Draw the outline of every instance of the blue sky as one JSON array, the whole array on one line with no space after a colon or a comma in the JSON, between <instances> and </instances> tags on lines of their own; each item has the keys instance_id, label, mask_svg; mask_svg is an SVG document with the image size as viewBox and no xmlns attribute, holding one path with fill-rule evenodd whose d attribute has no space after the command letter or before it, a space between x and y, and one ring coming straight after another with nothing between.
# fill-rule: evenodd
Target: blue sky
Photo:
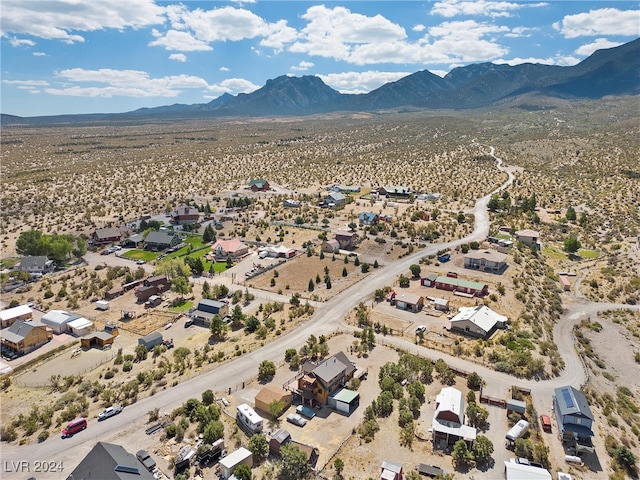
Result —
<instances>
[{"instance_id":1,"label":"blue sky","mask_svg":"<svg viewBox=\"0 0 640 480\"><path fill-rule=\"evenodd\" d=\"M494 1L484 0L307 2L303 1L245 1L241 2L132 0L4 0L0 3L1 33L1 112L23 116L131 111L138 108L181 103L205 103L225 93L248 93L262 87L268 79L283 75L316 75L333 88L344 93L363 93L417 71L425 69L442 76L457 66L488 61L513 65L528 62L573 66L597 49L617 46L640 37L640 2L590 1Z\"/></svg>"}]
</instances>

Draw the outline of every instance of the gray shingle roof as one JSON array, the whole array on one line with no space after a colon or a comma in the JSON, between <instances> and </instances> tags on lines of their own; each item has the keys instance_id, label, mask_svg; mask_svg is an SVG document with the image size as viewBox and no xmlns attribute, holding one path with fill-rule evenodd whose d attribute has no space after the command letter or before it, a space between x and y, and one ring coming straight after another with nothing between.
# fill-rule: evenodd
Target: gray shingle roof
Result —
<instances>
[{"instance_id":1,"label":"gray shingle roof","mask_svg":"<svg viewBox=\"0 0 640 480\"><path fill-rule=\"evenodd\" d=\"M154 480L154 476L140 463L134 455L126 451L122 446L103 442L98 442L73 471L67 479L73 478L74 480L87 479L116 480Z\"/></svg>"}]
</instances>

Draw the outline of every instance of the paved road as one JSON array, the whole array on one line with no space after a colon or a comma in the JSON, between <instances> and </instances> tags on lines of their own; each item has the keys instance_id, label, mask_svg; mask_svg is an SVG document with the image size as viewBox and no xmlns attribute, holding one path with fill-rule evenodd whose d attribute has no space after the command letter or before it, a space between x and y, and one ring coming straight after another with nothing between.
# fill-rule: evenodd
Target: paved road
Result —
<instances>
[{"instance_id":1,"label":"paved road","mask_svg":"<svg viewBox=\"0 0 640 480\"><path fill-rule=\"evenodd\" d=\"M170 411L191 397L199 398L203 390L223 391L245 379L256 375L259 363L265 360L280 362L287 348L299 348L312 333L317 336L330 333L337 328L348 328L343 322L344 317L360 303L370 301L374 291L382 285L390 284L402 273L407 273L411 264L416 263L424 256L474 240L481 241L489 234L489 219L486 206L492 194L508 186L513 180L513 175L509 173L509 178L502 186L476 202L473 212L475 216L475 228L472 234L462 239L430 246L374 272L357 284L335 296L329 301L318 306L314 315L297 329L257 350L230 362L221 367L188 380L127 407L121 414L104 422L90 421L87 430L69 439L50 438L43 443L21 447L14 445L2 445L2 459L5 467L1 478L25 478L29 475L7 472L6 462L26 461L30 462L68 458L73 447L113 436L131 424L138 424L142 430L148 411L158 407L161 412ZM559 377L544 381L522 380L492 370L465 360L421 347L401 338L387 337L386 342L434 359L442 358L452 366L470 371L476 371L491 384L508 387L514 384L537 390L535 398L549 398L553 388L569 384L579 386L585 379L585 372L574 347L571 332L572 326L581 319L598 311L610 308L629 308L625 305L608 305L579 302L570 306L570 311L555 325L554 336L566 365L565 369ZM60 478L60 474L51 476L42 475L37 478ZM497 159L498 167L502 169L501 160ZM71 455L76 465L79 459Z\"/></svg>"}]
</instances>

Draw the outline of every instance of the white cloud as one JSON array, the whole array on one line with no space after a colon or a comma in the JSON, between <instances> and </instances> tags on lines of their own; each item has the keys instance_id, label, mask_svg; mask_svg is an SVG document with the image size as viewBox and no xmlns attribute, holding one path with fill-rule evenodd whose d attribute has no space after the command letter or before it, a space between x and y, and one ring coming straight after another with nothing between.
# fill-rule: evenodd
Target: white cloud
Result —
<instances>
[{"instance_id":1,"label":"white cloud","mask_svg":"<svg viewBox=\"0 0 640 480\"><path fill-rule=\"evenodd\" d=\"M298 33L296 29L288 26L286 20L281 20L273 24L266 24L264 33L265 37L260 42L261 46L272 48L277 52L281 52L285 45L294 42L298 37Z\"/></svg>"},{"instance_id":2,"label":"white cloud","mask_svg":"<svg viewBox=\"0 0 640 480\"><path fill-rule=\"evenodd\" d=\"M13 37L9 39L11 46L16 47L27 46L31 47L37 45L34 41L26 39L18 39L17 37Z\"/></svg>"},{"instance_id":3,"label":"white cloud","mask_svg":"<svg viewBox=\"0 0 640 480\"><path fill-rule=\"evenodd\" d=\"M46 39L57 39L67 43L84 42L84 38L80 35L72 32L85 32L101 30L109 28L122 30L126 28L139 28L145 26L164 23L164 8L155 4L154 0L132 0L122 1L102 0L80 1L70 0L44 1L2 0L2 16L1 35L7 37L8 33L23 34Z\"/></svg>"},{"instance_id":4,"label":"white cloud","mask_svg":"<svg viewBox=\"0 0 640 480\"><path fill-rule=\"evenodd\" d=\"M190 33L174 30L170 30L163 34L154 29L151 33L158 38L150 42L149 41L149 46L163 46L166 50L173 51L210 51L214 49L205 42L204 42L193 37Z\"/></svg>"},{"instance_id":5,"label":"white cloud","mask_svg":"<svg viewBox=\"0 0 640 480\"><path fill-rule=\"evenodd\" d=\"M422 24L417 24L412 27L412 31L419 32L421 32L425 30L426 28L426 26Z\"/></svg>"},{"instance_id":6,"label":"white cloud","mask_svg":"<svg viewBox=\"0 0 640 480\"><path fill-rule=\"evenodd\" d=\"M392 72L367 71L363 72L351 72L335 73L324 75L318 75L323 81L323 82L342 93L356 94L367 93L381 86L386 83L393 82L410 74L413 72Z\"/></svg>"},{"instance_id":7,"label":"white cloud","mask_svg":"<svg viewBox=\"0 0 640 480\"><path fill-rule=\"evenodd\" d=\"M237 41L260 36L266 32L266 22L261 18L249 10L226 6L221 8L209 10L196 9L192 11L183 10L179 20L188 28L194 32L194 36L200 41L208 43L218 41Z\"/></svg>"},{"instance_id":8,"label":"white cloud","mask_svg":"<svg viewBox=\"0 0 640 480\"><path fill-rule=\"evenodd\" d=\"M314 63L306 61L302 61L296 66L291 67L292 72L293 71L306 71L308 70L315 65Z\"/></svg>"},{"instance_id":9,"label":"white cloud","mask_svg":"<svg viewBox=\"0 0 640 480\"><path fill-rule=\"evenodd\" d=\"M576 38L582 36L615 35L630 36L638 36L640 33L640 10L621 10L614 8L603 8L601 9L591 10L587 13L581 13L573 15L567 15L559 22L554 23L553 27L561 33L566 38Z\"/></svg>"},{"instance_id":10,"label":"white cloud","mask_svg":"<svg viewBox=\"0 0 640 480\"><path fill-rule=\"evenodd\" d=\"M21 86L36 87L48 86L50 84L46 81L42 80L3 80L2 83L9 85Z\"/></svg>"},{"instance_id":11,"label":"white cloud","mask_svg":"<svg viewBox=\"0 0 640 480\"><path fill-rule=\"evenodd\" d=\"M173 60L184 63L187 59L186 55L180 53L178 54L170 54L169 57L170 60Z\"/></svg>"},{"instance_id":12,"label":"white cloud","mask_svg":"<svg viewBox=\"0 0 640 480\"><path fill-rule=\"evenodd\" d=\"M224 72L228 72L231 70L227 67L223 66L219 68L219 71Z\"/></svg>"},{"instance_id":13,"label":"white cloud","mask_svg":"<svg viewBox=\"0 0 640 480\"><path fill-rule=\"evenodd\" d=\"M44 56L46 56L46 53L42 52L33 52L33 56L39 57Z\"/></svg>"},{"instance_id":14,"label":"white cloud","mask_svg":"<svg viewBox=\"0 0 640 480\"><path fill-rule=\"evenodd\" d=\"M597 50L602 49L606 49L616 47L621 45L621 42L613 42L608 40L604 38L597 38L593 43L583 45L575 50L575 53L582 56L589 56Z\"/></svg>"},{"instance_id":15,"label":"white cloud","mask_svg":"<svg viewBox=\"0 0 640 480\"><path fill-rule=\"evenodd\" d=\"M309 8L302 17L309 24L300 31L300 39L290 47L291 52L304 53L357 63L351 56L356 45L382 45L406 38L406 32L402 27L389 21L381 15L370 17L352 12L343 7L328 8L322 5L318 5Z\"/></svg>"},{"instance_id":16,"label":"white cloud","mask_svg":"<svg viewBox=\"0 0 640 480\"><path fill-rule=\"evenodd\" d=\"M435 3L431 11L431 15L438 15L450 18L456 16L475 16L502 17L511 17L514 11L523 8L541 7L547 5L547 3L518 3L503 1L473 0L444 0Z\"/></svg>"},{"instance_id":17,"label":"white cloud","mask_svg":"<svg viewBox=\"0 0 640 480\"><path fill-rule=\"evenodd\" d=\"M207 89L210 85L200 77L185 75L170 76L158 78L151 78L147 72L132 70L118 70L110 69L88 70L80 68L75 68L56 72L56 76L64 82L61 88L45 88L46 92L55 95L87 97L108 97L117 96L140 97L176 97L186 89ZM78 85L86 83L94 84L87 86Z\"/></svg>"},{"instance_id":18,"label":"white cloud","mask_svg":"<svg viewBox=\"0 0 640 480\"><path fill-rule=\"evenodd\" d=\"M485 61L500 57L508 52L507 48L499 44L492 38L493 34L509 32L509 27L484 23L479 23L474 20L461 21L445 22L428 30L429 35L434 38L432 49L453 59L452 61L464 62ZM485 36L491 36L489 40L485 40Z\"/></svg>"},{"instance_id":19,"label":"white cloud","mask_svg":"<svg viewBox=\"0 0 640 480\"><path fill-rule=\"evenodd\" d=\"M522 27L513 27L511 31L504 34L504 37L510 38L514 38L531 37L533 32L540 30L538 28Z\"/></svg>"},{"instance_id":20,"label":"white cloud","mask_svg":"<svg viewBox=\"0 0 640 480\"><path fill-rule=\"evenodd\" d=\"M239 78L231 78L216 84L210 85L207 87L207 91L214 95L212 96L204 95L208 98L216 98L224 93L228 93L234 95L240 93L250 93L260 88L261 87L245 79Z\"/></svg>"},{"instance_id":21,"label":"white cloud","mask_svg":"<svg viewBox=\"0 0 640 480\"><path fill-rule=\"evenodd\" d=\"M573 66L580 62L580 59L569 55L555 55L557 56L544 58L532 57L523 58L517 57L510 59L497 59L493 61L493 63L500 64L507 64L511 66L519 65L524 63L528 63L563 66Z\"/></svg>"}]
</instances>

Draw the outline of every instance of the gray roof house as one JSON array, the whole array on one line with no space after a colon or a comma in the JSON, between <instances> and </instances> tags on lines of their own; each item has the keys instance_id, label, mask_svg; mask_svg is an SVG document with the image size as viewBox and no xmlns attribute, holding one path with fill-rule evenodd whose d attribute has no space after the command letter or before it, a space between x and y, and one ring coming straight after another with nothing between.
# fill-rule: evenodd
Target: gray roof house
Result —
<instances>
[{"instance_id":1,"label":"gray roof house","mask_svg":"<svg viewBox=\"0 0 640 480\"><path fill-rule=\"evenodd\" d=\"M553 399L555 413L560 434L567 434L578 439L587 439L594 435L592 428L594 418L587 401L583 393L571 386L566 386L555 389Z\"/></svg>"},{"instance_id":2,"label":"gray roof house","mask_svg":"<svg viewBox=\"0 0 640 480\"><path fill-rule=\"evenodd\" d=\"M49 260L47 256L28 256L22 258L18 267L17 268L18 270L27 272L33 274L42 274L53 270L54 266L54 262L51 260Z\"/></svg>"},{"instance_id":3,"label":"gray roof house","mask_svg":"<svg viewBox=\"0 0 640 480\"><path fill-rule=\"evenodd\" d=\"M150 249L154 249L161 250L175 246L181 243L181 240L179 235L173 232L165 231L151 231L145 239L146 248Z\"/></svg>"},{"instance_id":4,"label":"gray roof house","mask_svg":"<svg viewBox=\"0 0 640 480\"><path fill-rule=\"evenodd\" d=\"M340 192L331 192L324 200L324 204L328 205L332 203L336 206L344 205L342 204L346 203L346 197Z\"/></svg>"},{"instance_id":5,"label":"gray roof house","mask_svg":"<svg viewBox=\"0 0 640 480\"><path fill-rule=\"evenodd\" d=\"M122 446L103 442L98 442L66 479L73 480L96 478L103 480L154 480L154 475L145 468L138 460L136 456L126 451Z\"/></svg>"}]
</instances>

